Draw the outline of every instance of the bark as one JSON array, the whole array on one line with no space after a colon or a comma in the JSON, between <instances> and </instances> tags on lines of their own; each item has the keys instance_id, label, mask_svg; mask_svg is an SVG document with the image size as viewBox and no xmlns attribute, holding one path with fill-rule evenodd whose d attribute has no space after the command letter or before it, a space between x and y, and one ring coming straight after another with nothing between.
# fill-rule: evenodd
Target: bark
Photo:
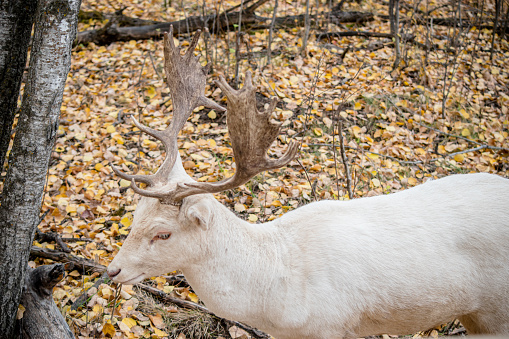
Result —
<instances>
[{"instance_id":1,"label":"bark","mask_svg":"<svg viewBox=\"0 0 509 339\"><path fill-rule=\"evenodd\" d=\"M74 336L64 318L55 303L52 296L53 288L64 276L64 265L59 264L41 266L35 269L29 268L26 275L24 288L20 303L24 309L23 315L18 317L19 338L28 339L50 338L55 339L74 339Z\"/></svg>"},{"instance_id":2,"label":"bark","mask_svg":"<svg viewBox=\"0 0 509 339\"><path fill-rule=\"evenodd\" d=\"M26 64L27 54L35 11L37 4L37 0L28 0L24 1L14 0L0 1L0 173L3 170L3 166L10 142L12 126L17 108L17 101L24 69Z\"/></svg>"},{"instance_id":3,"label":"bark","mask_svg":"<svg viewBox=\"0 0 509 339\"><path fill-rule=\"evenodd\" d=\"M0 257L2 261L0 267L0 285L2 289L0 296L0 333L8 338L12 337L16 312L18 307L31 244L39 219L48 165L58 126L63 91L71 60L71 46L76 34L77 22L80 0L40 0L35 17L35 27L31 52L30 66L11 154L0 207Z\"/></svg>"}]
</instances>

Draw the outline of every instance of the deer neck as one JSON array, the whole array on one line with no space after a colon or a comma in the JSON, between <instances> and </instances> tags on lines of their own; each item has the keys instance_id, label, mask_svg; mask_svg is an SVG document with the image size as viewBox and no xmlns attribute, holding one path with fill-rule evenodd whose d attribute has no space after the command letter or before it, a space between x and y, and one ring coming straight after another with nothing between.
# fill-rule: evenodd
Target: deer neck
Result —
<instances>
[{"instance_id":1,"label":"deer neck","mask_svg":"<svg viewBox=\"0 0 509 339\"><path fill-rule=\"evenodd\" d=\"M251 224L239 218L229 210L216 201L213 221L208 230L204 232L204 238L201 242L204 250L199 260L182 269L185 276L195 291L205 303L207 307L220 316L239 319L253 317L253 314L247 314L252 310L258 311L263 309L259 303L263 303L263 299L269 297L271 288L284 273L283 257L287 247L284 243L284 238L275 222L260 224Z\"/></svg>"}]
</instances>

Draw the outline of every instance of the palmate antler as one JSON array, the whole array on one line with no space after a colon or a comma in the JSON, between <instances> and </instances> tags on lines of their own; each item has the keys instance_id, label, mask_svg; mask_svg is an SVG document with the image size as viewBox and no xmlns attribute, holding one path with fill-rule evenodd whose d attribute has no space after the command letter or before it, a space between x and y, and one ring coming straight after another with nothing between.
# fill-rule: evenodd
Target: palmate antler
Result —
<instances>
[{"instance_id":1,"label":"palmate antler","mask_svg":"<svg viewBox=\"0 0 509 339\"><path fill-rule=\"evenodd\" d=\"M226 96L228 104L227 117L227 123L233 149L236 166L235 174L229 178L215 183L203 182L179 183L175 189L165 192L157 192L140 188L136 185L135 181L152 184L152 177L160 183L161 179L167 180L177 156L177 135L192 111L198 104L221 110L223 108L200 94L204 91L204 80L196 81L194 77L189 76L183 77L187 70L183 68L179 70L178 66L189 68L189 64L181 63L169 59L182 60L178 51L173 45L172 38L165 37L165 63L168 81L174 102L174 116L171 126L163 132L158 131L142 126L134 119L136 126L164 143L167 153L167 157L155 176L133 176L125 174L114 168L115 172L124 179L131 180L131 185L135 192L144 196L157 198L164 204L179 205L184 198L192 195L206 193L215 193L234 188L245 183L258 173L284 166L292 160L298 150L298 143L292 142L283 156L278 159L270 159L267 154L268 149L279 134L280 124L274 124L269 120L277 102L276 98L272 100L267 110L261 112L257 110L256 105L255 88L252 83L251 72L247 72L244 86L241 90L236 90L229 86L222 75L216 83ZM192 54L198 39L197 33L183 60L195 58L186 57ZM176 105L176 89L185 88L185 92L181 94L185 98L180 98L187 106L180 102ZM194 86L201 86L199 93ZM173 48L166 48L169 44Z\"/></svg>"},{"instance_id":2,"label":"palmate antler","mask_svg":"<svg viewBox=\"0 0 509 339\"><path fill-rule=\"evenodd\" d=\"M175 162L178 153L177 140L177 136L193 110L197 107L202 105L214 109L221 111L225 111L225 109L213 101L204 96L206 82L207 68L200 65L198 58L194 57L193 52L198 42L201 31L197 31L185 55L180 56L180 49L175 46L173 40L173 28L171 25L169 33L164 35L164 48L166 80L172 97L173 109L173 119L170 126L165 131L158 131L140 124L134 117L131 117L135 125L141 130L159 140L163 143L166 153L166 158L157 172L153 175L131 175L121 172L121 170L114 166L111 167L117 175L126 180L142 182L150 186L166 182Z\"/></svg>"}]
</instances>

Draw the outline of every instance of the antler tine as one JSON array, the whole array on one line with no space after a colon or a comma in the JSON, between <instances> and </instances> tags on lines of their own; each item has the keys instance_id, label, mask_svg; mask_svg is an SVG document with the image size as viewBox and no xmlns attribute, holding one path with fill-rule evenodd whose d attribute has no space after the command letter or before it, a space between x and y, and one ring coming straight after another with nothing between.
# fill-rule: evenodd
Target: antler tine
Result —
<instances>
[{"instance_id":1,"label":"antler tine","mask_svg":"<svg viewBox=\"0 0 509 339\"><path fill-rule=\"evenodd\" d=\"M169 127L163 131L158 131L143 125L132 116L133 123L142 131L161 141L164 145L166 152L166 157L163 163L155 174L149 176L141 175L129 175L122 172L118 168L114 168L115 173L125 179L131 181L131 185L137 193L148 196L153 196L153 194L136 186L135 181L142 182L152 186L158 183L166 184L172 170L178 154L177 139L178 133L182 129L193 110L197 107L203 105L221 111L225 111L225 109L216 103L204 96L206 81L206 72L199 62L198 58L194 57L193 52L197 45L201 31L197 31L186 53L183 57L180 54L180 48L176 47L173 41L173 27L171 26L169 32L164 35L164 48L166 81L171 93L173 106L173 118Z\"/></svg>"},{"instance_id":2,"label":"antler tine","mask_svg":"<svg viewBox=\"0 0 509 339\"><path fill-rule=\"evenodd\" d=\"M291 142L283 156L278 159L272 159L267 156L268 149L279 134L280 124L275 124L270 121L271 114L278 100L272 100L268 109L261 112L257 110L256 105L255 88L252 83L251 72L247 72L244 87L239 90L232 89L222 76L216 83L226 96L228 101L227 122L236 164L236 172L232 177L216 183L198 182L180 184L172 191L158 195L160 200L173 204L177 203L187 196L204 193L215 193L234 188L245 183L258 173L268 170L279 168L289 163L295 156L298 150L298 143Z\"/></svg>"},{"instance_id":3,"label":"antler tine","mask_svg":"<svg viewBox=\"0 0 509 339\"><path fill-rule=\"evenodd\" d=\"M153 184L152 176L148 175L130 175L123 172L118 167L113 165L114 164L110 164L110 165L112 169L117 175L123 179L128 180L128 181L135 180L146 184L149 185Z\"/></svg>"}]
</instances>

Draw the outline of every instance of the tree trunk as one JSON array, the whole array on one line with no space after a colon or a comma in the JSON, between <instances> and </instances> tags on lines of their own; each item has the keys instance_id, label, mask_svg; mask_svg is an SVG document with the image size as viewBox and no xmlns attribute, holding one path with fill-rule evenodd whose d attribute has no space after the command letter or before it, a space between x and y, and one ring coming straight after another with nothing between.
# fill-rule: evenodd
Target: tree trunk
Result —
<instances>
[{"instance_id":1,"label":"tree trunk","mask_svg":"<svg viewBox=\"0 0 509 339\"><path fill-rule=\"evenodd\" d=\"M39 219L39 215L44 191L47 168L57 132L63 91L71 61L71 46L76 34L80 0L39 0L35 21L35 26L28 78L25 89L12 150L9 159L9 166L3 189L0 210L0 281L1 290L0 295L0 333L7 338L12 337L16 312L18 307L31 244Z\"/></svg>"},{"instance_id":2,"label":"tree trunk","mask_svg":"<svg viewBox=\"0 0 509 339\"><path fill-rule=\"evenodd\" d=\"M17 107L17 103L23 72L26 64L27 54L35 11L37 6L37 0L28 0L24 1L14 0L0 1L0 172L2 172L11 137L11 131Z\"/></svg>"},{"instance_id":3,"label":"tree trunk","mask_svg":"<svg viewBox=\"0 0 509 339\"><path fill-rule=\"evenodd\" d=\"M41 266L35 269L28 268L20 304L24 309L23 315L18 317L19 338L26 339L39 339L43 338L60 339L74 339L74 336L64 318L60 312L53 299L53 288L64 276L64 264L54 264Z\"/></svg>"}]
</instances>

